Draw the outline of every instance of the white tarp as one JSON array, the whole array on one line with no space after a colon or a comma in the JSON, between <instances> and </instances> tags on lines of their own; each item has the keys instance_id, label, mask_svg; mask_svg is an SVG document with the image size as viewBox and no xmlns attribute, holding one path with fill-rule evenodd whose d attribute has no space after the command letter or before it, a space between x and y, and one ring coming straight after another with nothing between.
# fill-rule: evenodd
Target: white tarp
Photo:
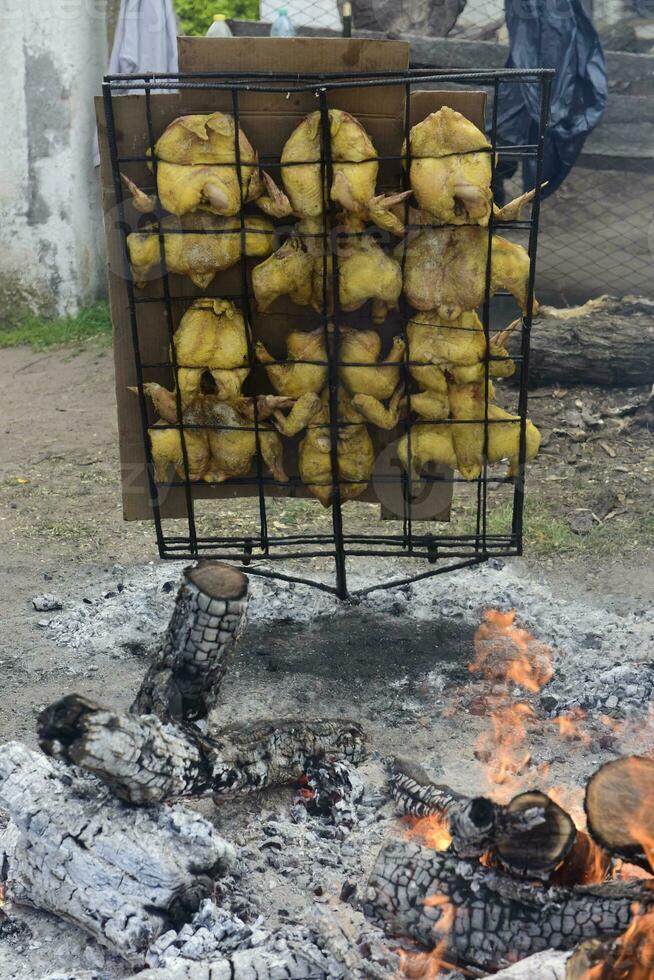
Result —
<instances>
[{"instance_id":1,"label":"white tarp","mask_svg":"<svg viewBox=\"0 0 654 980\"><path fill-rule=\"evenodd\" d=\"M150 71L162 73L178 71L177 35L178 26L171 0L121 0L121 6L107 74L137 74ZM95 166L99 165L100 160L96 139Z\"/></svg>"}]
</instances>

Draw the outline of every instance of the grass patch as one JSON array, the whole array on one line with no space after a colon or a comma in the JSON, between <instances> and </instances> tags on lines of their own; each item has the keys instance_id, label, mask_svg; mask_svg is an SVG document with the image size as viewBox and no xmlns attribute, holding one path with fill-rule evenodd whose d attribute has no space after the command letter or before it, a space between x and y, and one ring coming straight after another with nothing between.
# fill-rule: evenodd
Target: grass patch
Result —
<instances>
[{"instance_id":1,"label":"grass patch","mask_svg":"<svg viewBox=\"0 0 654 980\"><path fill-rule=\"evenodd\" d=\"M0 349L28 344L34 351L41 351L53 347L70 345L91 340L107 345L111 344L111 322L108 305L102 302L81 310L75 317L65 317L49 319L36 316L29 316L0 324Z\"/></svg>"}]
</instances>

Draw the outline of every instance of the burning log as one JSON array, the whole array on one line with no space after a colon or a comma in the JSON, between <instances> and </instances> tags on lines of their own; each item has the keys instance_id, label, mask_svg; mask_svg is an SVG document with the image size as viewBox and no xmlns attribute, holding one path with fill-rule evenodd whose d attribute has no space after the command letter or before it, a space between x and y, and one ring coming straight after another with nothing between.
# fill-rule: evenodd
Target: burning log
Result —
<instances>
[{"instance_id":1,"label":"burning log","mask_svg":"<svg viewBox=\"0 0 654 980\"><path fill-rule=\"evenodd\" d=\"M436 816L445 818L451 838L450 852L460 857L473 858L491 851L506 869L521 876L547 879L551 873L566 857L574 845L577 832L573 821L556 803L541 792L521 793L505 807L484 797L471 798L454 792L448 787L433 783L421 768L405 760L395 759L390 780L392 793L402 813L419 817Z\"/></svg>"},{"instance_id":2,"label":"burning log","mask_svg":"<svg viewBox=\"0 0 654 980\"><path fill-rule=\"evenodd\" d=\"M45 752L92 771L123 800L138 805L158 803L171 798L213 794L217 797L255 792L270 786L293 784L304 773L307 759L328 757L358 764L368 755L368 740L359 724L341 720L295 721L263 721L231 726L204 735L192 726L179 727L164 724L154 716L133 717L116 714L77 695L71 695L49 707L39 717L38 728L41 746Z\"/></svg>"},{"instance_id":3,"label":"burning log","mask_svg":"<svg viewBox=\"0 0 654 980\"><path fill-rule=\"evenodd\" d=\"M443 958L494 972L507 966L511 961L550 949L567 950L585 940L621 935L638 912L654 904L654 894L642 881L633 883L611 882L602 885L569 889L536 886L447 853L428 850L413 842L403 841L390 844L381 851L370 879L364 911L395 937L409 937L428 949L433 949L439 940L443 945ZM454 918L448 935L444 936L438 925L448 913Z\"/></svg>"},{"instance_id":4,"label":"burning log","mask_svg":"<svg viewBox=\"0 0 654 980\"><path fill-rule=\"evenodd\" d=\"M651 829L654 810L654 760L632 756L615 760L604 765L591 777L586 787L585 804L589 833L599 844L610 852L652 872L652 856L654 852L654 834Z\"/></svg>"},{"instance_id":5,"label":"burning log","mask_svg":"<svg viewBox=\"0 0 654 980\"><path fill-rule=\"evenodd\" d=\"M216 877L227 871L236 857L233 850L199 814L165 808L138 810L126 807L90 775L72 771L15 742L4 746L0 755L0 803L12 820L0 838L0 879L13 901L42 908L75 922L135 966L144 966L146 949L162 933L185 922L213 890Z\"/></svg>"},{"instance_id":6,"label":"burning log","mask_svg":"<svg viewBox=\"0 0 654 980\"><path fill-rule=\"evenodd\" d=\"M185 569L170 624L130 710L137 714L154 714L164 721L195 721L205 718L216 703L221 684L243 625L248 601L248 581L245 575L230 566L217 562L201 562L196 566Z\"/></svg>"}]
</instances>

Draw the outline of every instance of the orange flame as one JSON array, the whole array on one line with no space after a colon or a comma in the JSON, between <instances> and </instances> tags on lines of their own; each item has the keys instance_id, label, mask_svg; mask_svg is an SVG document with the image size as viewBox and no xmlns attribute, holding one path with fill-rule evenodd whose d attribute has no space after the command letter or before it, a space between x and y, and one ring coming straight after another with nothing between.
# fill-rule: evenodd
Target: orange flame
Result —
<instances>
[{"instance_id":1,"label":"orange flame","mask_svg":"<svg viewBox=\"0 0 654 980\"><path fill-rule=\"evenodd\" d=\"M564 715L561 715L551 720L559 728L559 733L564 740L575 741L580 741L586 748L590 745L592 740L587 731L581 727L580 722L587 718L587 714L582 708L577 708Z\"/></svg>"},{"instance_id":2,"label":"orange flame","mask_svg":"<svg viewBox=\"0 0 654 980\"><path fill-rule=\"evenodd\" d=\"M515 625L516 610L505 613L495 610L485 610L483 620L474 637L475 659L469 666L470 672L480 673L488 679L514 683L533 693L538 692L553 676L551 653L547 645L540 643L526 630Z\"/></svg>"},{"instance_id":3,"label":"orange flame","mask_svg":"<svg viewBox=\"0 0 654 980\"><path fill-rule=\"evenodd\" d=\"M441 937L434 950L429 953L411 953L404 951L399 951L401 970L405 977L415 980L435 980L441 973L453 971L456 967L445 959L449 938L453 929L456 916L456 908L445 895L431 895L426 898L423 904L427 907L441 909L441 915L434 927L436 934Z\"/></svg>"},{"instance_id":4,"label":"orange flame","mask_svg":"<svg viewBox=\"0 0 654 980\"><path fill-rule=\"evenodd\" d=\"M437 851L445 851L451 843L452 839L449 829L449 822L445 815L439 814L421 818L407 818L405 824L406 833L408 837L417 837L426 846Z\"/></svg>"}]
</instances>

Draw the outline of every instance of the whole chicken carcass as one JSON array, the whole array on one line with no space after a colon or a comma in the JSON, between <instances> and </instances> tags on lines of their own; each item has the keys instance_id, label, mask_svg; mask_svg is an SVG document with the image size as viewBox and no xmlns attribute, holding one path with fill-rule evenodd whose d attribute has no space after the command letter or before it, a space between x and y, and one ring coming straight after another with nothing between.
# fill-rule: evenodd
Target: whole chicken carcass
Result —
<instances>
[{"instance_id":1,"label":"whole chicken carcass","mask_svg":"<svg viewBox=\"0 0 654 980\"><path fill-rule=\"evenodd\" d=\"M253 412L249 405L250 399L243 399L232 404L207 395L197 403L197 411L192 405L184 416L186 421L208 426L207 432L211 458L209 470L204 477L205 481L218 483L250 475L257 452L257 435L253 421ZM283 447L279 434L266 423L258 426L258 439L264 464L272 474L274 481L282 483L289 482L284 468ZM261 405L259 419L268 413Z\"/></svg>"},{"instance_id":2,"label":"whole chicken carcass","mask_svg":"<svg viewBox=\"0 0 654 980\"><path fill-rule=\"evenodd\" d=\"M309 114L293 132L286 143L281 156L283 183L294 213L302 218L319 218L328 209L324 206L330 199L361 218L371 219L381 227L399 235L403 233L402 221L390 210L406 198L407 193L385 196L375 194L378 171L378 154L363 125L353 116L341 110L331 109L329 113L333 180L331 188L323 188L323 167L321 163L322 138L321 115L319 111Z\"/></svg>"},{"instance_id":3,"label":"whole chicken carcass","mask_svg":"<svg viewBox=\"0 0 654 980\"><path fill-rule=\"evenodd\" d=\"M402 269L397 259L386 253L372 236L364 233L365 226L361 219L351 215L341 215L339 229L345 234L337 239L337 250L339 285L339 300L342 313L355 312L372 299L371 317L374 323L379 325L383 323L389 310L397 308L402 289ZM320 248L314 265L313 280L313 307L321 312L324 307L324 293L323 282L325 267L322 259L323 241L319 238ZM328 284L327 294L331 309L332 292L333 258L329 253L327 262ZM306 229L310 222L303 222L302 226Z\"/></svg>"},{"instance_id":4,"label":"whole chicken carcass","mask_svg":"<svg viewBox=\"0 0 654 980\"><path fill-rule=\"evenodd\" d=\"M250 473L257 450L257 439L254 423L255 411L253 398L239 397L232 403L222 402L214 396L201 395L185 408L182 416L184 425L183 435L188 463L188 477L191 482L203 481L214 483L246 476ZM149 431L156 477L161 482L166 480L170 464L181 479L185 479L182 429L169 427L177 424L178 416L175 395L155 383L143 387L162 417ZM288 404L288 400L274 396L259 396L256 400L259 425L259 443L263 460L277 482L287 482L288 478L284 469L282 444L278 433L263 421Z\"/></svg>"},{"instance_id":5,"label":"whole chicken carcass","mask_svg":"<svg viewBox=\"0 0 654 980\"><path fill-rule=\"evenodd\" d=\"M501 209L494 206L491 188L492 167L490 142L477 126L460 113L445 105L413 127L410 136L411 161L409 169L411 186L421 209L438 222L457 225L470 224L487 225L493 208L496 220L513 220L519 216L521 208L533 199L534 191L524 194ZM405 142L402 154L407 154Z\"/></svg>"},{"instance_id":6,"label":"whole chicken carcass","mask_svg":"<svg viewBox=\"0 0 654 980\"><path fill-rule=\"evenodd\" d=\"M167 420L163 420L148 429L156 480L163 484L168 478L169 467L173 467L176 475L183 480L187 477L184 461L184 451L180 429L169 427ZM211 455L207 431L184 429L184 441L188 466L188 478L191 483L206 479L211 463Z\"/></svg>"},{"instance_id":7,"label":"whole chicken carcass","mask_svg":"<svg viewBox=\"0 0 654 980\"><path fill-rule=\"evenodd\" d=\"M404 356L405 344L401 337L394 337L389 354L382 360L382 340L378 332L373 330L358 330L346 327L340 327L340 378L347 391L352 395L365 394L383 401L391 397L398 385L400 373L400 364Z\"/></svg>"},{"instance_id":8,"label":"whole chicken carcass","mask_svg":"<svg viewBox=\"0 0 654 980\"><path fill-rule=\"evenodd\" d=\"M287 296L297 305L311 305L319 312L332 311L334 266L330 236L326 245L324 238L324 225L322 219L305 219L298 224L294 234L272 255L253 269L252 280L258 311L265 312L279 296ZM339 301L342 312L353 312L372 300L372 318L374 323L383 323L389 309L397 308L402 289L402 273L399 261L385 253L371 235L361 234L365 225L357 218L348 215L342 219L341 230L353 234L338 239L337 247L339 278Z\"/></svg>"},{"instance_id":9,"label":"whole chicken carcass","mask_svg":"<svg viewBox=\"0 0 654 980\"><path fill-rule=\"evenodd\" d=\"M337 444L337 462L341 500L349 500L361 495L367 488L374 466L374 449L368 430L361 417L353 408L345 391L339 389L339 430ZM299 466L300 476L310 493L326 507L332 506L334 491L331 447L329 390L325 390L322 395L318 412L311 420L299 448Z\"/></svg>"},{"instance_id":10,"label":"whole chicken carcass","mask_svg":"<svg viewBox=\"0 0 654 980\"><path fill-rule=\"evenodd\" d=\"M452 426L445 424L422 424L412 428L410 435L406 434L397 442L397 450L400 461L404 469L413 481L418 481L425 466L429 464L439 465L455 470L457 466L457 458L454 447Z\"/></svg>"},{"instance_id":11,"label":"whole chicken carcass","mask_svg":"<svg viewBox=\"0 0 654 980\"><path fill-rule=\"evenodd\" d=\"M310 252L300 235L294 233L282 246L267 259L252 270L252 284L256 299L258 312L265 313L280 296L287 296L298 305L311 305L313 292L313 275L315 256Z\"/></svg>"},{"instance_id":12,"label":"whole chicken carcass","mask_svg":"<svg viewBox=\"0 0 654 980\"><path fill-rule=\"evenodd\" d=\"M483 379L485 372L485 361L487 345L482 323L475 312L462 313L456 320L447 321L431 311L418 313L408 322L407 329L412 375L423 389L442 392L447 397L447 383L445 372L457 383ZM491 337L489 360L489 377L507 377L515 373L515 364L504 347L494 343Z\"/></svg>"},{"instance_id":13,"label":"whole chicken carcass","mask_svg":"<svg viewBox=\"0 0 654 980\"><path fill-rule=\"evenodd\" d=\"M448 227L422 230L415 235L406 247L405 274L405 293L410 304L420 311L431 311L448 322L458 319L462 313L473 311L484 301L488 252L488 231L480 227ZM517 300L523 313L527 311L528 288L530 264L529 255L523 247L498 236L493 236L490 291L492 295L501 288L507 289ZM535 313L538 305L535 299L533 309Z\"/></svg>"},{"instance_id":14,"label":"whole chicken carcass","mask_svg":"<svg viewBox=\"0 0 654 980\"><path fill-rule=\"evenodd\" d=\"M278 393L291 399L291 410L283 422L279 420L278 428L284 435L291 437L303 430L320 409L321 403L318 395L323 389L327 381L328 363L324 331L322 327L309 332L291 331L286 337L287 353L287 361L281 364L272 356L260 340L256 345L256 352L258 360L265 365L268 376L273 386Z\"/></svg>"},{"instance_id":15,"label":"whole chicken carcass","mask_svg":"<svg viewBox=\"0 0 654 980\"><path fill-rule=\"evenodd\" d=\"M266 366L266 372L277 393L293 398L297 398L306 393L321 393L327 381L328 363L325 342L325 334L322 327L309 332L294 330L290 331L286 338L287 356L286 362L280 363L272 356L261 340L256 343L255 348L258 360Z\"/></svg>"},{"instance_id":16,"label":"whole chicken carcass","mask_svg":"<svg viewBox=\"0 0 654 980\"><path fill-rule=\"evenodd\" d=\"M474 480L480 475L484 462L485 424L470 424L470 420L484 420L486 408L483 381L469 384L450 385L449 394L452 419L462 421L467 424L452 425L454 447L457 458L457 467L465 479ZM490 465L507 458L510 463L509 475L515 475L519 465L521 420L493 404L494 391L491 384L489 390L488 419L492 422L487 427L487 460ZM531 462L537 455L540 447L541 435L531 421L526 421L526 447L525 462Z\"/></svg>"},{"instance_id":17,"label":"whole chicken carcass","mask_svg":"<svg viewBox=\"0 0 654 980\"><path fill-rule=\"evenodd\" d=\"M240 217L228 218L209 214L197 213L178 218L168 217L162 221L166 265L169 272L187 276L201 289L207 289L217 273L227 270L239 261L243 253ZM136 287L143 287L151 277L152 270L160 270L161 251L158 229L154 227L128 235L127 242ZM244 218L246 231L245 238L245 255L249 257L266 257L273 251L275 234L273 225L267 218L248 215ZM217 234L206 234L212 230Z\"/></svg>"},{"instance_id":18,"label":"whole chicken carcass","mask_svg":"<svg viewBox=\"0 0 654 980\"><path fill-rule=\"evenodd\" d=\"M183 317L173 337L173 341L178 367L178 383L184 408L197 398L200 393L202 376L205 371L209 371L215 382L217 397L222 400L232 400L240 395L242 386L250 371L249 365L247 328L243 315L230 301L218 299L197 299Z\"/></svg>"},{"instance_id":19,"label":"whole chicken carcass","mask_svg":"<svg viewBox=\"0 0 654 980\"><path fill-rule=\"evenodd\" d=\"M288 214L290 210L282 195L273 200L270 195L265 196L266 184L260 175L256 153L240 126L238 132L241 178L240 185L236 156L236 128L233 116L220 112L208 114L186 115L174 120L166 129L155 145L157 192L162 208L178 216L201 210L225 216L237 215L244 203L265 197L265 209L270 216ZM156 199L145 194L123 174L123 179L132 196L135 207L146 214L155 210Z\"/></svg>"}]
</instances>

